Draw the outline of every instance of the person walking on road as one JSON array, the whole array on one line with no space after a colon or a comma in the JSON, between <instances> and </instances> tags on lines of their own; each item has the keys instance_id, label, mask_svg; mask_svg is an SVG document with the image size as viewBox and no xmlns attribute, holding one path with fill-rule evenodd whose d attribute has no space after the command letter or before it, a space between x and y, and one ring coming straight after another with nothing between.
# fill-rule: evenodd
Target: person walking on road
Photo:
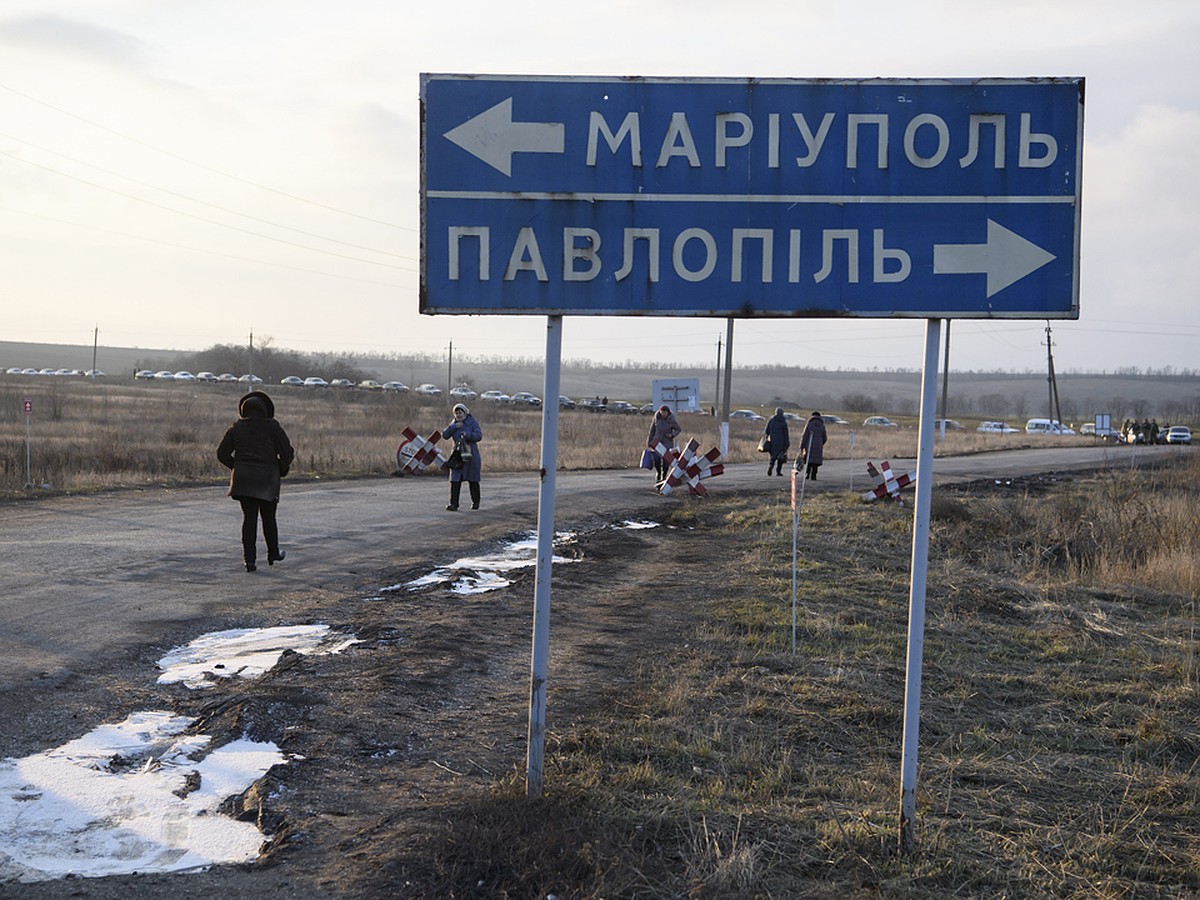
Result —
<instances>
[{"instance_id":1,"label":"person walking on road","mask_svg":"<svg viewBox=\"0 0 1200 900\"><path fill-rule=\"evenodd\" d=\"M656 474L656 483L662 484L666 476L666 465L663 455L656 449L661 445L668 450L675 448L675 440L682 430L675 415L665 403L656 412L649 430L648 441L648 446L653 456L653 461Z\"/></svg>"},{"instance_id":2,"label":"person walking on road","mask_svg":"<svg viewBox=\"0 0 1200 900\"><path fill-rule=\"evenodd\" d=\"M477 444L483 437L481 427L463 403L456 403L453 408L453 420L443 431L443 437L453 440L454 448L450 457L450 502L445 509L456 512L459 508L462 481L468 482L472 509L478 509L480 504L481 459Z\"/></svg>"},{"instance_id":3,"label":"person walking on road","mask_svg":"<svg viewBox=\"0 0 1200 900\"><path fill-rule=\"evenodd\" d=\"M823 464L823 447L827 439L826 427L819 411L814 411L806 424L801 437L800 454L796 462L796 469L800 468L801 459L805 462L805 479L817 480L818 469Z\"/></svg>"},{"instance_id":4,"label":"person walking on road","mask_svg":"<svg viewBox=\"0 0 1200 900\"><path fill-rule=\"evenodd\" d=\"M285 551L280 548L276 514L280 493L281 479L287 475L294 458L294 450L284 429L274 417L274 403L264 391L253 391L240 398L238 405L239 419L226 432L217 449L218 460L232 471L228 495L239 502L243 512L242 537L244 563L247 573L256 571L257 520L261 519L263 536L267 547L267 558L269 566L285 558Z\"/></svg>"},{"instance_id":5,"label":"person walking on road","mask_svg":"<svg viewBox=\"0 0 1200 900\"><path fill-rule=\"evenodd\" d=\"M772 473L782 476L782 466L787 460L787 452L790 446L789 428L782 407L777 407L774 414L768 421L764 429L764 433L769 444L770 454L767 473L769 477Z\"/></svg>"}]
</instances>

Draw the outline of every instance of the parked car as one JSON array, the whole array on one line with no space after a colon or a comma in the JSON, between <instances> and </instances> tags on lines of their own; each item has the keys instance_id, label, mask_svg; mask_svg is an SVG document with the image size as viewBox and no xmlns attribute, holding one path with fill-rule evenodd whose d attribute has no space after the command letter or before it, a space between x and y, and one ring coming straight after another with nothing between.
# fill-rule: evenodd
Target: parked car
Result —
<instances>
[{"instance_id":1,"label":"parked car","mask_svg":"<svg viewBox=\"0 0 1200 900\"><path fill-rule=\"evenodd\" d=\"M542 406L542 400L531 392L517 392L511 395L510 402L514 404L538 407Z\"/></svg>"},{"instance_id":2,"label":"parked car","mask_svg":"<svg viewBox=\"0 0 1200 900\"><path fill-rule=\"evenodd\" d=\"M320 377L315 376L305 377L303 382L304 386L311 387L328 388L329 384L327 381Z\"/></svg>"},{"instance_id":3,"label":"parked car","mask_svg":"<svg viewBox=\"0 0 1200 900\"><path fill-rule=\"evenodd\" d=\"M639 413L649 415L656 413L656 406L652 401L639 407Z\"/></svg>"},{"instance_id":4,"label":"parked car","mask_svg":"<svg viewBox=\"0 0 1200 900\"><path fill-rule=\"evenodd\" d=\"M863 420L863 427L899 428L898 424L884 416L870 416Z\"/></svg>"},{"instance_id":5,"label":"parked car","mask_svg":"<svg viewBox=\"0 0 1200 900\"><path fill-rule=\"evenodd\" d=\"M474 400L478 396L477 392L472 389L468 386L464 384L456 387L450 390L449 395L459 400Z\"/></svg>"},{"instance_id":6,"label":"parked car","mask_svg":"<svg viewBox=\"0 0 1200 900\"><path fill-rule=\"evenodd\" d=\"M1027 421L1025 429L1027 434L1064 435L1074 435L1075 431L1067 426L1062 425L1058 420L1046 418L1032 418Z\"/></svg>"},{"instance_id":7,"label":"parked car","mask_svg":"<svg viewBox=\"0 0 1200 900\"><path fill-rule=\"evenodd\" d=\"M590 412L598 413L602 413L607 411L606 405L598 398L587 398L578 401L577 405L579 409L584 409Z\"/></svg>"},{"instance_id":8,"label":"parked car","mask_svg":"<svg viewBox=\"0 0 1200 900\"><path fill-rule=\"evenodd\" d=\"M560 395L558 399L559 407L561 409L575 409L577 406L576 402L571 398L565 395Z\"/></svg>"},{"instance_id":9,"label":"parked car","mask_svg":"<svg viewBox=\"0 0 1200 900\"><path fill-rule=\"evenodd\" d=\"M392 391L400 393L405 393L409 391L409 389L407 385L401 382L395 381L389 381L382 384L381 389L385 391Z\"/></svg>"},{"instance_id":10,"label":"parked car","mask_svg":"<svg viewBox=\"0 0 1200 900\"><path fill-rule=\"evenodd\" d=\"M1191 444L1191 432L1189 427L1176 425L1169 428L1166 434L1166 444Z\"/></svg>"},{"instance_id":11,"label":"parked car","mask_svg":"<svg viewBox=\"0 0 1200 900\"><path fill-rule=\"evenodd\" d=\"M203 371L196 374L196 380L208 383L215 382L219 379L213 372Z\"/></svg>"},{"instance_id":12,"label":"parked car","mask_svg":"<svg viewBox=\"0 0 1200 900\"><path fill-rule=\"evenodd\" d=\"M288 386L301 386L304 384L304 380L297 376L287 376L281 379L280 384Z\"/></svg>"},{"instance_id":13,"label":"parked car","mask_svg":"<svg viewBox=\"0 0 1200 900\"><path fill-rule=\"evenodd\" d=\"M264 381L261 377L249 373L241 376L236 380L240 383L260 384Z\"/></svg>"},{"instance_id":14,"label":"parked car","mask_svg":"<svg viewBox=\"0 0 1200 900\"><path fill-rule=\"evenodd\" d=\"M494 403L506 403L510 401L510 396L499 390L489 390L483 392L480 396L481 400Z\"/></svg>"},{"instance_id":15,"label":"parked car","mask_svg":"<svg viewBox=\"0 0 1200 900\"><path fill-rule=\"evenodd\" d=\"M730 416L730 420L738 419L752 421L766 421L763 416L751 410L743 409L731 411Z\"/></svg>"},{"instance_id":16,"label":"parked car","mask_svg":"<svg viewBox=\"0 0 1200 900\"><path fill-rule=\"evenodd\" d=\"M376 391L382 389L382 385L377 381L371 379L367 379L360 382L357 386L360 390Z\"/></svg>"},{"instance_id":17,"label":"parked car","mask_svg":"<svg viewBox=\"0 0 1200 900\"><path fill-rule=\"evenodd\" d=\"M835 425L851 425L848 421L838 416L830 414L823 414L821 417L826 426Z\"/></svg>"},{"instance_id":18,"label":"parked car","mask_svg":"<svg viewBox=\"0 0 1200 900\"><path fill-rule=\"evenodd\" d=\"M197 379L194 374L188 371L181 371L174 373L174 380L178 381L193 382Z\"/></svg>"},{"instance_id":19,"label":"parked car","mask_svg":"<svg viewBox=\"0 0 1200 900\"><path fill-rule=\"evenodd\" d=\"M175 380L175 373L168 370L162 370L155 373L152 376L154 380L172 381Z\"/></svg>"},{"instance_id":20,"label":"parked car","mask_svg":"<svg viewBox=\"0 0 1200 900\"><path fill-rule=\"evenodd\" d=\"M995 420L991 421L982 421L975 431L982 433L1000 433L1004 434L1015 433L1019 433L1019 429L1009 425L1002 421Z\"/></svg>"},{"instance_id":21,"label":"parked car","mask_svg":"<svg viewBox=\"0 0 1200 900\"><path fill-rule=\"evenodd\" d=\"M441 389L435 385L427 383L419 385L416 389L416 393L426 396L440 396L442 393Z\"/></svg>"},{"instance_id":22,"label":"parked car","mask_svg":"<svg viewBox=\"0 0 1200 900\"><path fill-rule=\"evenodd\" d=\"M221 375L217 376L216 381L223 383L233 382L237 382L239 378L231 373L222 373Z\"/></svg>"},{"instance_id":23,"label":"parked car","mask_svg":"<svg viewBox=\"0 0 1200 900\"><path fill-rule=\"evenodd\" d=\"M330 380L329 386L335 388L340 388L345 389L354 387L354 383L349 379L341 378Z\"/></svg>"},{"instance_id":24,"label":"parked car","mask_svg":"<svg viewBox=\"0 0 1200 900\"><path fill-rule=\"evenodd\" d=\"M6 370L6 374L14 375L21 374L23 370L19 367L10 367Z\"/></svg>"},{"instance_id":25,"label":"parked car","mask_svg":"<svg viewBox=\"0 0 1200 900\"><path fill-rule=\"evenodd\" d=\"M941 432L943 421L945 422L945 431L964 431L965 427L957 421L952 419L946 419L944 420L939 418L935 420L935 430Z\"/></svg>"},{"instance_id":26,"label":"parked car","mask_svg":"<svg viewBox=\"0 0 1200 900\"><path fill-rule=\"evenodd\" d=\"M613 400L608 403L606 408L608 412L621 414L634 415L638 414L638 408L626 401L620 400Z\"/></svg>"}]
</instances>

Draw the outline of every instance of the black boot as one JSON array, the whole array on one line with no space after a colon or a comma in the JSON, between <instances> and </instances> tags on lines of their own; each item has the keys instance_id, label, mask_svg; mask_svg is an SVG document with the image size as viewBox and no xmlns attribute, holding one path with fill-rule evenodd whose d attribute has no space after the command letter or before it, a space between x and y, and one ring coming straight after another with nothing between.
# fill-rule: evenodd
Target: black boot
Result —
<instances>
[{"instance_id":1,"label":"black boot","mask_svg":"<svg viewBox=\"0 0 1200 900\"><path fill-rule=\"evenodd\" d=\"M461 490L461 481L450 481L450 501L446 508L449 511L457 511L459 508L459 501Z\"/></svg>"},{"instance_id":2,"label":"black boot","mask_svg":"<svg viewBox=\"0 0 1200 900\"><path fill-rule=\"evenodd\" d=\"M468 482L469 491L472 502L471 508L478 511L480 503L480 484L476 481Z\"/></svg>"}]
</instances>

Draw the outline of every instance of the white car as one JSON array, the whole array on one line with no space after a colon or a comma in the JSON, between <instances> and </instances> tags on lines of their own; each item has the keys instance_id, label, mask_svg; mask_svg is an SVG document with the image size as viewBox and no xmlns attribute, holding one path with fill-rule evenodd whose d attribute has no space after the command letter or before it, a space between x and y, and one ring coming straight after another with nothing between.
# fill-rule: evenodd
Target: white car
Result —
<instances>
[{"instance_id":1,"label":"white car","mask_svg":"<svg viewBox=\"0 0 1200 900\"><path fill-rule=\"evenodd\" d=\"M231 373L223 373L217 377L215 381L224 383L231 382L237 382L239 378Z\"/></svg>"},{"instance_id":2,"label":"white car","mask_svg":"<svg viewBox=\"0 0 1200 900\"><path fill-rule=\"evenodd\" d=\"M460 400L473 400L478 396L477 392L472 389L468 386L464 384L456 387L450 390L449 395Z\"/></svg>"},{"instance_id":3,"label":"white car","mask_svg":"<svg viewBox=\"0 0 1200 900\"><path fill-rule=\"evenodd\" d=\"M1020 430L1002 421L984 421L977 426L976 431L982 433L999 433L1003 434L1016 433Z\"/></svg>"},{"instance_id":4,"label":"white car","mask_svg":"<svg viewBox=\"0 0 1200 900\"><path fill-rule=\"evenodd\" d=\"M168 370L161 370L161 371L154 373L152 377L155 380L159 380L170 381L175 380L175 373Z\"/></svg>"},{"instance_id":5,"label":"white car","mask_svg":"<svg viewBox=\"0 0 1200 900\"><path fill-rule=\"evenodd\" d=\"M439 396L443 393L440 388L432 384L427 383L419 385L416 389L416 393L426 396Z\"/></svg>"},{"instance_id":6,"label":"white car","mask_svg":"<svg viewBox=\"0 0 1200 900\"><path fill-rule=\"evenodd\" d=\"M311 376L304 379L303 384L307 387L318 387L325 388L329 387L329 383L321 377Z\"/></svg>"},{"instance_id":7,"label":"white car","mask_svg":"<svg viewBox=\"0 0 1200 900\"><path fill-rule=\"evenodd\" d=\"M343 378L338 378L330 381L329 386L336 388L351 388L355 386L351 380Z\"/></svg>"},{"instance_id":8,"label":"white car","mask_svg":"<svg viewBox=\"0 0 1200 900\"><path fill-rule=\"evenodd\" d=\"M510 399L510 403L517 404L541 407L542 403L542 399L529 392L515 392Z\"/></svg>"},{"instance_id":9,"label":"white car","mask_svg":"<svg viewBox=\"0 0 1200 900\"><path fill-rule=\"evenodd\" d=\"M304 380L297 376L286 376L280 380L280 385L291 386L301 386L304 384Z\"/></svg>"},{"instance_id":10,"label":"white car","mask_svg":"<svg viewBox=\"0 0 1200 900\"><path fill-rule=\"evenodd\" d=\"M1186 426L1171 426L1168 430L1166 436L1166 444L1183 444L1190 445L1192 439L1190 428Z\"/></svg>"},{"instance_id":11,"label":"white car","mask_svg":"<svg viewBox=\"0 0 1200 900\"><path fill-rule=\"evenodd\" d=\"M174 380L181 381L192 382L196 380L196 376L188 371L179 371L174 374Z\"/></svg>"},{"instance_id":12,"label":"white car","mask_svg":"<svg viewBox=\"0 0 1200 900\"><path fill-rule=\"evenodd\" d=\"M400 393L404 393L409 391L408 386L401 382L395 381L389 381L382 384L381 389L385 391L392 391Z\"/></svg>"},{"instance_id":13,"label":"white car","mask_svg":"<svg viewBox=\"0 0 1200 900\"><path fill-rule=\"evenodd\" d=\"M752 421L765 421L764 417L757 413L750 410L743 409L735 410L730 413L730 419L740 419Z\"/></svg>"},{"instance_id":14,"label":"white car","mask_svg":"<svg viewBox=\"0 0 1200 900\"><path fill-rule=\"evenodd\" d=\"M1027 434L1062 435L1074 435L1075 431L1069 427L1062 425L1057 419L1041 418L1032 418L1027 421L1025 429Z\"/></svg>"},{"instance_id":15,"label":"white car","mask_svg":"<svg viewBox=\"0 0 1200 900\"><path fill-rule=\"evenodd\" d=\"M898 424L884 416L871 416L864 419L863 426L868 427L899 428Z\"/></svg>"},{"instance_id":16,"label":"white car","mask_svg":"<svg viewBox=\"0 0 1200 900\"><path fill-rule=\"evenodd\" d=\"M509 402L511 398L506 394L498 390L489 390L484 392L480 395L480 399L487 402L504 403Z\"/></svg>"},{"instance_id":17,"label":"white car","mask_svg":"<svg viewBox=\"0 0 1200 900\"><path fill-rule=\"evenodd\" d=\"M217 376L211 372L204 371L196 374L195 378L198 381L209 383L218 381Z\"/></svg>"},{"instance_id":18,"label":"white car","mask_svg":"<svg viewBox=\"0 0 1200 900\"><path fill-rule=\"evenodd\" d=\"M237 381L241 383L260 384L264 380L260 377L249 373L238 378Z\"/></svg>"}]
</instances>

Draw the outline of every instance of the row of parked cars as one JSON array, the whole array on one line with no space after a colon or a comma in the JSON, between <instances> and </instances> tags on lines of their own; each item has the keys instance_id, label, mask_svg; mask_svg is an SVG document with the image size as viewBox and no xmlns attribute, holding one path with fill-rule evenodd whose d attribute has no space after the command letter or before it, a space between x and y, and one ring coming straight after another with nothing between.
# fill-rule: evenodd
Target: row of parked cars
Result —
<instances>
[{"instance_id":1,"label":"row of parked cars","mask_svg":"<svg viewBox=\"0 0 1200 900\"><path fill-rule=\"evenodd\" d=\"M87 377L91 378L106 377L104 372L97 369L86 370L62 368L44 368L20 367L14 366L3 370L5 374L10 375L64 377Z\"/></svg>"}]
</instances>

